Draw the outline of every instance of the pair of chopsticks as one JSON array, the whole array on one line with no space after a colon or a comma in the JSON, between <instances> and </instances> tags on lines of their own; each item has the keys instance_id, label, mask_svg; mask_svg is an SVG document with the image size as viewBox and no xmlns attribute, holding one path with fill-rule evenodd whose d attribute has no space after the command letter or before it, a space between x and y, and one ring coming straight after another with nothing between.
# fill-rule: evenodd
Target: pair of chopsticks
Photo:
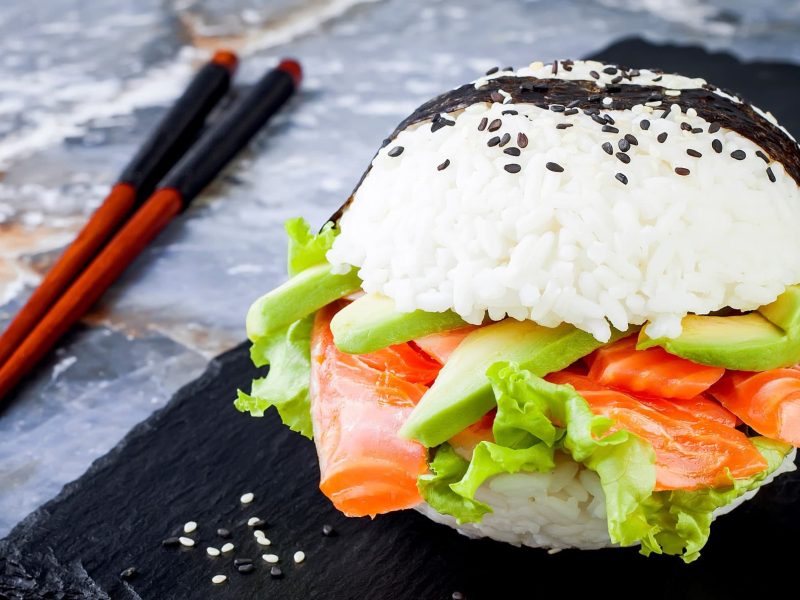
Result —
<instances>
[{"instance_id":1,"label":"pair of chopsticks","mask_svg":"<svg viewBox=\"0 0 800 600\"><path fill-rule=\"evenodd\" d=\"M91 306L171 220L189 205L289 98L299 85L302 73L299 63L286 59L266 74L214 122L203 131L208 115L228 91L238 60L233 52L219 51L200 69L188 87L128 165L104 201L46 276L0 338L0 402Z\"/></svg>"}]
</instances>

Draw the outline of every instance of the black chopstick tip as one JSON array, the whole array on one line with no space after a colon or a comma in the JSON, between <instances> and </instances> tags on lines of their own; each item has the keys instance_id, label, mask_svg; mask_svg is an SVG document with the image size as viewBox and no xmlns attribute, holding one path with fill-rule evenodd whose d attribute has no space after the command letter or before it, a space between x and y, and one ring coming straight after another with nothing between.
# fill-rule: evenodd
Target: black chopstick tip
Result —
<instances>
[{"instance_id":1,"label":"black chopstick tip","mask_svg":"<svg viewBox=\"0 0 800 600\"><path fill-rule=\"evenodd\" d=\"M287 59L282 59L276 68L290 75L296 88L299 87L302 77L302 68L299 62L293 59L285 58Z\"/></svg>"},{"instance_id":2,"label":"black chopstick tip","mask_svg":"<svg viewBox=\"0 0 800 600\"><path fill-rule=\"evenodd\" d=\"M238 64L238 56L232 51L226 49L222 49L215 52L210 62L224 67L232 74L236 71Z\"/></svg>"}]
</instances>

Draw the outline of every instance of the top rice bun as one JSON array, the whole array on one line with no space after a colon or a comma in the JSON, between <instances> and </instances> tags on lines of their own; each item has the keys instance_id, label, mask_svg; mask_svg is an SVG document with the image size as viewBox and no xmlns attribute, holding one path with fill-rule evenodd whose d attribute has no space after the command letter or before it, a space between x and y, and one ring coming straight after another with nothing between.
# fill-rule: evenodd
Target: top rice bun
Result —
<instances>
[{"instance_id":1,"label":"top rice bun","mask_svg":"<svg viewBox=\"0 0 800 600\"><path fill-rule=\"evenodd\" d=\"M771 115L701 80L649 70L629 70L592 61L565 61L554 64L534 63L515 72L499 71L431 100L406 119L376 155L366 175L339 216L341 231L327 257L340 273L356 266L366 292L379 292L392 298L399 310L454 311L472 323L505 318L529 319L547 327L567 322L607 342L611 326L621 330L647 322L650 337L677 337L686 313L704 314L727 307L749 311L774 300L789 285L800 282L800 148Z\"/></svg>"}]
</instances>

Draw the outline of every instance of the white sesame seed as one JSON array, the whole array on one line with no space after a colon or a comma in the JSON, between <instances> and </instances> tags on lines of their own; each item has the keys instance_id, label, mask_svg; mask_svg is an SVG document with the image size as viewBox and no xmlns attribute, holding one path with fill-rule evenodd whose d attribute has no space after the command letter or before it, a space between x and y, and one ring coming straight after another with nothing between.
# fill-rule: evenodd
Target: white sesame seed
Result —
<instances>
[{"instance_id":1,"label":"white sesame seed","mask_svg":"<svg viewBox=\"0 0 800 600\"><path fill-rule=\"evenodd\" d=\"M606 97L602 99L602 104L606 106L607 106L611 105L613 101L612 98L608 97Z\"/></svg>"},{"instance_id":2,"label":"white sesame seed","mask_svg":"<svg viewBox=\"0 0 800 600\"><path fill-rule=\"evenodd\" d=\"M271 541L267 538L263 536L256 536L256 540L259 545L267 546L271 545Z\"/></svg>"},{"instance_id":3,"label":"white sesame seed","mask_svg":"<svg viewBox=\"0 0 800 600\"><path fill-rule=\"evenodd\" d=\"M235 548L234 544L233 544L229 542L229 543L224 544L221 548L221 552L226 553L230 552L231 551Z\"/></svg>"},{"instance_id":4,"label":"white sesame seed","mask_svg":"<svg viewBox=\"0 0 800 600\"><path fill-rule=\"evenodd\" d=\"M293 557L295 563L300 563L304 561L305 559L305 553L302 551L298 551L296 552L295 552Z\"/></svg>"},{"instance_id":5,"label":"white sesame seed","mask_svg":"<svg viewBox=\"0 0 800 600\"><path fill-rule=\"evenodd\" d=\"M264 531L259 529L255 529L253 532L254 536L258 538L258 537L262 537L265 535Z\"/></svg>"},{"instance_id":6,"label":"white sesame seed","mask_svg":"<svg viewBox=\"0 0 800 600\"><path fill-rule=\"evenodd\" d=\"M680 90L671 90L669 89L664 91L664 94L668 96L678 96L682 95Z\"/></svg>"},{"instance_id":7,"label":"white sesame seed","mask_svg":"<svg viewBox=\"0 0 800 600\"><path fill-rule=\"evenodd\" d=\"M255 516L250 518L247 522L248 526L253 526L257 524L261 520L259 517Z\"/></svg>"},{"instance_id":8,"label":"white sesame seed","mask_svg":"<svg viewBox=\"0 0 800 600\"><path fill-rule=\"evenodd\" d=\"M211 580L213 584L220 584L224 583L227 579L227 576L221 574L213 576Z\"/></svg>"},{"instance_id":9,"label":"white sesame seed","mask_svg":"<svg viewBox=\"0 0 800 600\"><path fill-rule=\"evenodd\" d=\"M197 528L197 523L194 521L190 521L186 523L185 522L183 529L184 532L188 534L194 532Z\"/></svg>"},{"instance_id":10,"label":"white sesame seed","mask_svg":"<svg viewBox=\"0 0 800 600\"><path fill-rule=\"evenodd\" d=\"M243 504L247 504L251 503L254 499L254 494L251 492L247 492L240 497L240 502Z\"/></svg>"},{"instance_id":11,"label":"white sesame seed","mask_svg":"<svg viewBox=\"0 0 800 600\"><path fill-rule=\"evenodd\" d=\"M277 555L273 554L264 554L263 556L262 554L262 559L268 563L273 564L277 563L279 561L279 557Z\"/></svg>"},{"instance_id":12,"label":"white sesame seed","mask_svg":"<svg viewBox=\"0 0 800 600\"><path fill-rule=\"evenodd\" d=\"M186 537L180 537L179 540L180 544L187 547L192 547L195 545L195 541L193 539Z\"/></svg>"},{"instance_id":13,"label":"white sesame seed","mask_svg":"<svg viewBox=\"0 0 800 600\"><path fill-rule=\"evenodd\" d=\"M215 557L220 555L220 551L218 548L212 547L207 547L206 551L208 555Z\"/></svg>"}]
</instances>

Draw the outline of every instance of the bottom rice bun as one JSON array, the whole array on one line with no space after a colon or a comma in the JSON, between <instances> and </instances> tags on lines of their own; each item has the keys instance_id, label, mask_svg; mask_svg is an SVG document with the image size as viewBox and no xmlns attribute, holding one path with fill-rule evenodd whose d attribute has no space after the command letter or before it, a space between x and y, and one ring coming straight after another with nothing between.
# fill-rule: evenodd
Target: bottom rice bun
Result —
<instances>
[{"instance_id":1,"label":"bottom rice bun","mask_svg":"<svg viewBox=\"0 0 800 600\"><path fill-rule=\"evenodd\" d=\"M386 139L350 198L316 235L301 218L287 221L289 280L255 301L246 318L253 360L270 371L236 399L236 407L257 417L274 406L287 426L315 441L321 472L320 489L344 515L365 516L412 508L469 536L549 549L639 546L642 553L673 554L692 562L706 543L712 520L736 507L781 474L792 470L800 435L800 147L772 115L700 79L588 61L559 61L488 74L424 103Z\"/></svg>"}]
</instances>

